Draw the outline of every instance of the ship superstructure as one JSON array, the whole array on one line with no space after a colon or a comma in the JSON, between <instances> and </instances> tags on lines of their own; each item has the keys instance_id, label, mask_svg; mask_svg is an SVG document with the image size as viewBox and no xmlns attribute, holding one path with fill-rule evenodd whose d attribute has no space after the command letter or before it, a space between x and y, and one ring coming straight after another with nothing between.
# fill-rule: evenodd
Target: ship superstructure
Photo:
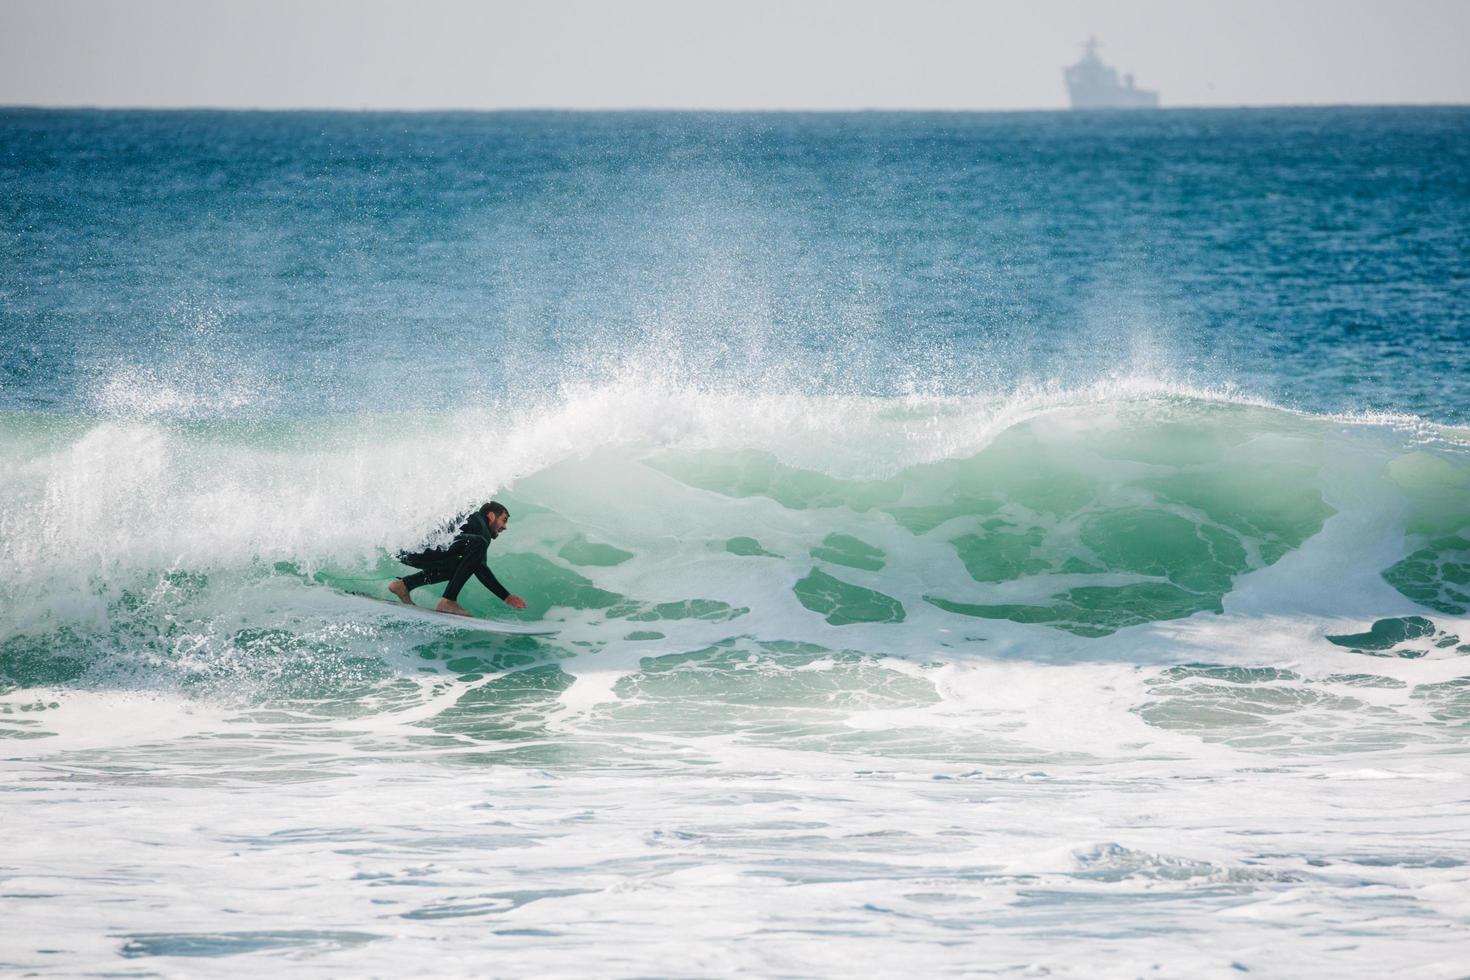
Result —
<instances>
[{"instance_id":1,"label":"ship superstructure","mask_svg":"<svg viewBox=\"0 0 1470 980\"><path fill-rule=\"evenodd\" d=\"M1137 109L1158 107L1158 94L1154 91L1136 88L1132 74L1120 75L1115 69L1103 63L1096 52L1098 46L1095 36L1087 41L1083 58L1076 64L1063 69L1072 109Z\"/></svg>"}]
</instances>

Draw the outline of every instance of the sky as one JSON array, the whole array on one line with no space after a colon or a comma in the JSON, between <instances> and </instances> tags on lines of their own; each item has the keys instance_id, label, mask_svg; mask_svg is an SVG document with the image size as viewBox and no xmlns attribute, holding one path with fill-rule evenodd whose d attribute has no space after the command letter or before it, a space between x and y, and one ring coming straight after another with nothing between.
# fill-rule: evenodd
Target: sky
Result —
<instances>
[{"instance_id":1,"label":"sky","mask_svg":"<svg viewBox=\"0 0 1470 980\"><path fill-rule=\"evenodd\" d=\"M1173 106L1423 103L1470 103L1470 0L993 0L484 0L235 0L0 0L0 105L138 107L462 109L1054 109L1067 105L1061 69L1079 59L1083 41L1096 34L1101 57Z\"/></svg>"}]
</instances>

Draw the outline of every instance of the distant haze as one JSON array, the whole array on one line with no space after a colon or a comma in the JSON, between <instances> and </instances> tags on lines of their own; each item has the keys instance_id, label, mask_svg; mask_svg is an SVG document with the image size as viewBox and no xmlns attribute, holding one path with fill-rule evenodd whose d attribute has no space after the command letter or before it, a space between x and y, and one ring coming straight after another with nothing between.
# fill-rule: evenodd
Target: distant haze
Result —
<instances>
[{"instance_id":1,"label":"distant haze","mask_svg":"<svg viewBox=\"0 0 1470 980\"><path fill-rule=\"evenodd\" d=\"M228 4L184 0L5 0L0 5L0 105L425 109L429 108L990 109L1060 108L1067 104L1061 69L1079 58L1082 42L1095 33L1103 60L1160 93L1165 106L1418 103L1470 103L1470 4L1461 0L1236 0L1206 4L1149 0L1002 2L898 0L689 0L548 0L544 2L277 0Z\"/></svg>"}]
</instances>

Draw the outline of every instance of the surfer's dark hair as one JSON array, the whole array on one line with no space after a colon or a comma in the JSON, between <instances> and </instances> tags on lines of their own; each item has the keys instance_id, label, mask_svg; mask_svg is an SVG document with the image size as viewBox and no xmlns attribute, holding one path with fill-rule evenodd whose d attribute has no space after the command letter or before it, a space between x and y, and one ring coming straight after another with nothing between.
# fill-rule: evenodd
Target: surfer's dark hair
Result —
<instances>
[{"instance_id":1,"label":"surfer's dark hair","mask_svg":"<svg viewBox=\"0 0 1470 980\"><path fill-rule=\"evenodd\" d=\"M492 500L482 505L480 509L480 514L487 517L491 514L499 515L509 516L509 511L504 505Z\"/></svg>"}]
</instances>

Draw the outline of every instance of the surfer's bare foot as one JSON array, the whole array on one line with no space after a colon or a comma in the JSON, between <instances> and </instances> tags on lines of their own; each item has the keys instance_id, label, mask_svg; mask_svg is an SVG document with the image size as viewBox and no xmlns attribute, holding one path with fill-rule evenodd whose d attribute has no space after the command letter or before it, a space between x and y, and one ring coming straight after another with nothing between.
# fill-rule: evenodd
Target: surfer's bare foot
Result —
<instances>
[{"instance_id":1,"label":"surfer's bare foot","mask_svg":"<svg viewBox=\"0 0 1470 980\"><path fill-rule=\"evenodd\" d=\"M402 579L397 579L389 583L388 588L403 604L414 605L410 596L410 592L406 585Z\"/></svg>"},{"instance_id":2,"label":"surfer's bare foot","mask_svg":"<svg viewBox=\"0 0 1470 980\"><path fill-rule=\"evenodd\" d=\"M436 611L443 613L447 613L464 616L473 616L470 612L464 608L457 602L453 600L441 598L436 607Z\"/></svg>"}]
</instances>

